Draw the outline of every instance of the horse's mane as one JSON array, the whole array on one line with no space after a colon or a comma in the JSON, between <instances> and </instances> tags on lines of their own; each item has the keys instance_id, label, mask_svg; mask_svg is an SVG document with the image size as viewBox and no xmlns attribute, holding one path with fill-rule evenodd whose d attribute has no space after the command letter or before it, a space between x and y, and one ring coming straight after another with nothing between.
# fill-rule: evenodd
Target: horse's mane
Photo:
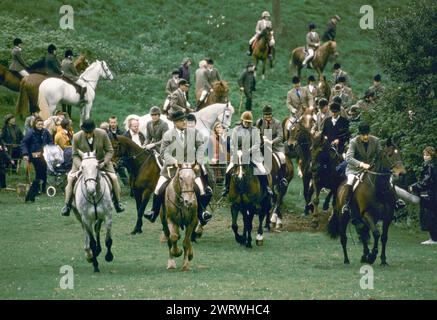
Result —
<instances>
[{"instance_id":1,"label":"horse's mane","mask_svg":"<svg viewBox=\"0 0 437 320\"><path fill-rule=\"evenodd\" d=\"M219 81L215 81L212 86L213 86L214 92L220 92L224 93L229 91L229 86L228 82L221 80Z\"/></svg>"}]
</instances>

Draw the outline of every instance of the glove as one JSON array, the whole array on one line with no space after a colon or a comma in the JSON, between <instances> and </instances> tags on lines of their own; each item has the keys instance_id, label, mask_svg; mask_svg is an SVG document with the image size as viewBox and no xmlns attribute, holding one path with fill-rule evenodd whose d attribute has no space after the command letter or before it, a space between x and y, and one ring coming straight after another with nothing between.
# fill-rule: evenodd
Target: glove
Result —
<instances>
[{"instance_id":1,"label":"glove","mask_svg":"<svg viewBox=\"0 0 437 320\"><path fill-rule=\"evenodd\" d=\"M97 167L98 167L99 170L101 170L105 167L106 163L104 162L100 162L102 163L99 163Z\"/></svg>"},{"instance_id":2,"label":"glove","mask_svg":"<svg viewBox=\"0 0 437 320\"><path fill-rule=\"evenodd\" d=\"M148 144L144 147L148 150L149 150L155 147L155 144L153 143L149 144Z\"/></svg>"}]
</instances>

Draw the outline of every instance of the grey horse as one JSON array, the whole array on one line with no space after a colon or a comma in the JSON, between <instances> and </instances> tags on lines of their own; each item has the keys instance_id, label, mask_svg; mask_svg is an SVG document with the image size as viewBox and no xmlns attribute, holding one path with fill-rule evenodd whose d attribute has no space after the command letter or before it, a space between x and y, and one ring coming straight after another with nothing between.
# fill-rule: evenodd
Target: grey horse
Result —
<instances>
[{"instance_id":1,"label":"grey horse","mask_svg":"<svg viewBox=\"0 0 437 320\"><path fill-rule=\"evenodd\" d=\"M107 252L105 256L105 260L110 263L113 259L113 255L111 251L112 241L111 232L113 203L111 197L112 193L110 180L98 170L99 163L94 152L83 153L79 151L82 161L80 170L81 174L75 186L72 206L75 216L81 224L84 231L85 239L85 243L84 247L86 255L87 261L93 264L94 272L100 272L98 264L97 258L101 251L100 238L100 231L102 223L105 222L106 234L105 244L107 248Z\"/></svg>"}]
</instances>

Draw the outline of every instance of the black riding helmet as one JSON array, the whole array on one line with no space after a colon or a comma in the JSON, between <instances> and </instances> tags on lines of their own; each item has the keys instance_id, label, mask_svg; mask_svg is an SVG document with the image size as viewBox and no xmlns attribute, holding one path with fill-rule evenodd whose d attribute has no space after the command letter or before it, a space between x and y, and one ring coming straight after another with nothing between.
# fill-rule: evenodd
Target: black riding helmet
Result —
<instances>
[{"instance_id":1,"label":"black riding helmet","mask_svg":"<svg viewBox=\"0 0 437 320\"><path fill-rule=\"evenodd\" d=\"M309 26L309 30L311 30L316 29L316 25L314 23L310 23Z\"/></svg>"},{"instance_id":2,"label":"black riding helmet","mask_svg":"<svg viewBox=\"0 0 437 320\"><path fill-rule=\"evenodd\" d=\"M18 46L18 45L23 43L21 39L19 38L15 38L13 42L14 46Z\"/></svg>"},{"instance_id":3,"label":"black riding helmet","mask_svg":"<svg viewBox=\"0 0 437 320\"><path fill-rule=\"evenodd\" d=\"M72 57L73 55L73 51L71 49L67 49L65 52L64 56L66 57L64 58Z\"/></svg>"},{"instance_id":4,"label":"black riding helmet","mask_svg":"<svg viewBox=\"0 0 437 320\"><path fill-rule=\"evenodd\" d=\"M57 50L56 46L54 44L50 44L48 47L48 53L52 53L56 50Z\"/></svg>"}]
</instances>

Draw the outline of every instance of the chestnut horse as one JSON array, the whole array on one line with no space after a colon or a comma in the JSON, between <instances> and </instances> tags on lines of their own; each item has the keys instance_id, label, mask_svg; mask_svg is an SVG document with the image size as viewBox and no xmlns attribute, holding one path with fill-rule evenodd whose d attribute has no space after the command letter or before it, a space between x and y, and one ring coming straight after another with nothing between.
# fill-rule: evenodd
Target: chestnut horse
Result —
<instances>
[{"instance_id":1,"label":"chestnut horse","mask_svg":"<svg viewBox=\"0 0 437 320\"><path fill-rule=\"evenodd\" d=\"M201 110L207 106L218 103L227 103L229 100L229 86L228 82L221 80L219 81L215 81L212 85L213 91L209 93L206 99L202 104L198 105L197 111ZM198 90L196 93L196 101L199 101L200 98L202 93L202 90Z\"/></svg>"},{"instance_id":2,"label":"chestnut horse","mask_svg":"<svg viewBox=\"0 0 437 320\"><path fill-rule=\"evenodd\" d=\"M131 234L136 235L134 234L142 233L142 218L146 207L149 201L150 197L153 193L160 174L160 169L153 153L140 147L130 139L124 136L117 136L117 138L111 141L114 149L113 162L118 163L120 159L123 159L130 176L130 186L136 202L137 216L136 224Z\"/></svg>"},{"instance_id":3,"label":"chestnut horse","mask_svg":"<svg viewBox=\"0 0 437 320\"><path fill-rule=\"evenodd\" d=\"M319 77L322 75L328 61L331 56L337 57L339 54L336 49L337 46L335 41L328 41L319 47L316 51L315 56L312 60L311 63L315 71L318 73ZM293 50L290 61L290 71L293 71L293 68L297 69L297 74L300 79L301 76L302 64L305 58L305 47L298 47Z\"/></svg>"},{"instance_id":4,"label":"chestnut horse","mask_svg":"<svg viewBox=\"0 0 437 320\"><path fill-rule=\"evenodd\" d=\"M8 68L2 65L0 65L0 85L2 85L13 91L18 92L19 92L21 79L24 77L17 72L9 70Z\"/></svg>"},{"instance_id":5,"label":"chestnut horse","mask_svg":"<svg viewBox=\"0 0 437 320\"><path fill-rule=\"evenodd\" d=\"M363 254L361 258L362 263L373 264L377 258L378 252L378 244L380 237L380 233L376 225L381 219L383 223L381 241L382 241L381 264L383 266L387 265L386 256L386 246L388 238L388 230L394 215L395 201L396 201L394 189L389 178L392 176L406 173L399 150L393 145L389 139L383 150L377 155L375 163L371 170L364 170L360 175L361 181L354 193L350 205L351 209L361 216L365 226L361 231L360 238L363 245ZM345 182L338 189L336 196L337 197L333 212L328 225L328 234L333 238L341 237L341 243L343 250L345 264L349 264L349 260L346 247L347 243L346 229L350 218L349 214L342 214L342 208L345 203ZM374 246L370 253L368 246L369 234L369 229L371 231L374 239Z\"/></svg>"},{"instance_id":6,"label":"chestnut horse","mask_svg":"<svg viewBox=\"0 0 437 320\"><path fill-rule=\"evenodd\" d=\"M185 234L183 242L184 259L182 271L189 271L189 263L193 258L193 252L191 236L195 228L199 222L197 212L197 199L195 189L195 182L196 174L194 169L194 165L188 164L179 164L176 174L166 188L162 209L160 215L164 233L166 237L169 250L169 256L167 269L176 269L176 263L174 258L182 255L182 250L178 248L177 243L180 238L179 228L185 229Z\"/></svg>"},{"instance_id":7,"label":"chestnut horse","mask_svg":"<svg viewBox=\"0 0 437 320\"><path fill-rule=\"evenodd\" d=\"M264 81L265 77L265 71L267 60L269 60L270 64L270 68L273 69L273 51L272 54L272 59L268 59L269 44L272 38L272 32L270 28L265 28L259 36L258 40L254 43L253 50L253 57L255 66L257 67L259 61L261 61L263 65L262 70L262 78Z\"/></svg>"}]
</instances>

